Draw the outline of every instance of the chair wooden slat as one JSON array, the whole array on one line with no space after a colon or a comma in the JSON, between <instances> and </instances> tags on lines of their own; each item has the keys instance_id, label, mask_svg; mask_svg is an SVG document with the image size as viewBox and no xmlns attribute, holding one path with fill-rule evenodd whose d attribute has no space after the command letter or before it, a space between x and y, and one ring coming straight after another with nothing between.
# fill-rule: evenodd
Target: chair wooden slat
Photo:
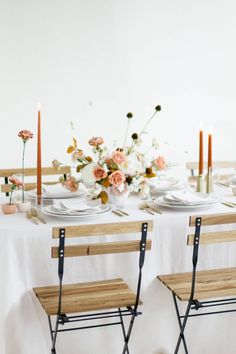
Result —
<instances>
[{"instance_id":1,"label":"chair wooden slat","mask_svg":"<svg viewBox=\"0 0 236 354\"><path fill-rule=\"evenodd\" d=\"M43 167L42 170L42 175L55 175L68 174L72 171L71 170L70 166L63 166L59 168L60 169L53 167ZM12 168L8 169L0 169L0 177L7 177L11 176L15 174L21 174L21 171L23 171L19 168ZM37 174L37 168L25 168L24 171L25 176L36 176Z\"/></svg>"},{"instance_id":2,"label":"chair wooden slat","mask_svg":"<svg viewBox=\"0 0 236 354\"><path fill-rule=\"evenodd\" d=\"M136 240L132 240L134 241L112 242L100 243L88 244L78 245L66 246L64 256L66 257L85 256L105 254L123 253L130 252L135 252L139 251L140 247L140 241ZM52 258L58 258L58 247L52 247L52 253L51 251ZM147 240L146 246L146 250L151 250L151 240Z\"/></svg>"},{"instance_id":3,"label":"chair wooden slat","mask_svg":"<svg viewBox=\"0 0 236 354\"><path fill-rule=\"evenodd\" d=\"M69 166L63 166L58 169L53 167L43 167L42 170L42 176L51 176L62 175L66 175L71 173L71 167ZM15 174L21 174L22 170L18 168L13 168L11 169L0 169L0 178L6 178L11 176ZM37 168L25 168L24 171L24 175L27 177L32 177L37 175ZM11 184L5 183L0 184L0 188L1 192L5 193L9 193L11 190ZM36 182L25 182L25 190L31 190L36 188ZM43 181L43 183L48 185L55 184L59 182L58 180L54 180L52 181Z\"/></svg>"},{"instance_id":4,"label":"chair wooden slat","mask_svg":"<svg viewBox=\"0 0 236 354\"><path fill-rule=\"evenodd\" d=\"M215 214L203 215L199 215L191 216L189 220L189 226L195 226L195 222L197 217L201 217L202 219L202 226L217 225L225 224L236 223L236 213L229 213L225 214L223 213L221 214Z\"/></svg>"},{"instance_id":5,"label":"chair wooden slat","mask_svg":"<svg viewBox=\"0 0 236 354\"><path fill-rule=\"evenodd\" d=\"M223 182L227 183L234 173L235 172L230 170L236 169L236 161L214 161L213 164L213 170L217 169L221 171L218 171L217 176L220 177L220 181ZM187 162L186 165L187 171L188 169L191 173L191 174L188 178L188 183L193 184L197 183L197 174L199 174L194 172L197 172L199 167L199 163L197 162ZM204 162L204 169L207 170L207 162Z\"/></svg>"},{"instance_id":6,"label":"chair wooden slat","mask_svg":"<svg viewBox=\"0 0 236 354\"><path fill-rule=\"evenodd\" d=\"M195 294L194 299L199 300L236 295L236 268L223 268L221 269L205 270L197 272L196 281ZM186 301L189 299L191 287L192 276L192 272L188 272L184 273L180 273L167 275L161 275L157 278L163 283L182 301Z\"/></svg>"},{"instance_id":7,"label":"chair wooden slat","mask_svg":"<svg viewBox=\"0 0 236 354\"><path fill-rule=\"evenodd\" d=\"M151 220L143 221L136 221L117 223L93 224L95 225L83 225L54 227L52 233L52 238L59 238L60 229L64 228L66 237L73 237L94 236L110 235L119 234L136 233L141 232L142 224L147 221L148 225L148 231L153 231L153 221Z\"/></svg>"},{"instance_id":8,"label":"chair wooden slat","mask_svg":"<svg viewBox=\"0 0 236 354\"><path fill-rule=\"evenodd\" d=\"M233 231L225 231L217 232L201 233L200 238L200 244L211 244L216 243L231 242L236 241L236 232L235 230ZM187 244L188 246L192 246L194 242L194 234L189 234L187 240Z\"/></svg>"},{"instance_id":9,"label":"chair wooden slat","mask_svg":"<svg viewBox=\"0 0 236 354\"><path fill-rule=\"evenodd\" d=\"M34 183L25 183L25 191L29 191L30 190L36 189L37 184L36 182ZM2 185L1 186L1 192L2 192L6 193L11 191L11 184L4 184ZM51 182L42 182L46 185L53 185L58 183L58 181L55 181Z\"/></svg>"},{"instance_id":10,"label":"chair wooden slat","mask_svg":"<svg viewBox=\"0 0 236 354\"><path fill-rule=\"evenodd\" d=\"M213 161L213 169L227 169L232 168L236 169L236 161ZM199 163L197 162L187 162L186 164L186 168L189 170L194 170L198 169L199 165ZM204 168L207 169L207 162L204 162Z\"/></svg>"},{"instance_id":11,"label":"chair wooden slat","mask_svg":"<svg viewBox=\"0 0 236 354\"><path fill-rule=\"evenodd\" d=\"M84 312L89 311L110 309L114 308L132 306L134 305L136 297L135 293L130 289L123 279L119 278L117 279L105 280L101 281L77 284L63 285L62 294L62 313L71 314L69 313ZM58 286L50 286L46 287L38 287L33 289L41 304L48 315L56 315L58 310Z\"/></svg>"}]
</instances>

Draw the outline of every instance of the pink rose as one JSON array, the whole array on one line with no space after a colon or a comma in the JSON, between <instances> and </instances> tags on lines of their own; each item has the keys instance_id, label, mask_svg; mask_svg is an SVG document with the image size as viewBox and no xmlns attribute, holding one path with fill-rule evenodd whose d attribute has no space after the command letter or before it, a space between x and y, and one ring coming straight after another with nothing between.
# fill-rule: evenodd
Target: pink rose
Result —
<instances>
[{"instance_id":1,"label":"pink rose","mask_svg":"<svg viewBox=\"0 0 236 354\"><path fill-rule=\"evenodd\" d=\"M72 154L72 161L76 161L82 158L84 155L82 150L75 150Z\"/></svg>"},{"instance_id":2,"label":"pink rose","mask_svg":"<svg viewBox=\"0 0 236 354\"><path fill-rule=\"evenodd\" d=\"M62 183L65 188L72 192L76 192L77 191L79 186L78 182L75 177L71 176L69 176L66 181L65 181Z\"/></svg>"},{"instance_id":3,"label":"pink rose","mask_svg":"<svg viewBox=\"0 0 236 354\"><path fill-rule=\"evenodd\" d=\"M125 182L126 178L123 172L118 170L115 171L109 175L109 180L110 184L116 187L119 187L120 186Z\"/></svg>"},{"instance_id":4,"label":"pink rose","mask_svg":"<svg viewBox=\"0 0 236 354\"><path fill-rule=\"evenodd\" d=\"M90 145L95 147L99 145L101 145L105 142L104 141L102 137L92 137L89 141L89 143Z\"/></svg>"},{"instance_id":5,"label":"pink rose","mask_svg":"<svg viewBox=\"0 0 236 354\"><path fill-rule=\"evenodd\" d=\"M126 162L126 157L123 152L119 151L115 151L114 153L113 151L112 157L113 161L117 164L119 165L125 162Z\"/></svg>"},{"instance_id":6,"label":"pink rose","mask_svg":"<svg viewBox=\"0 0 236 354\"><path fill-rule=\"evenodd\" d=\"M104 168L101 167L97 165L97 166L94 167L93 172L94 176L96 180L96 181L100 181L100 180L105 178L107 177L107 173L104 169Z\"/></svg>"},{"instance_id":7,"label":"pink rose","mask_svg":"<svg viewBox=\"0 0 236 354\"><path fill-rule=\"evenodd\" d=\"M154 160L154 163L156 167L160 170L162 170L166 168L166 162L164 157L162 156L160 156Z\"/></svg>"},{"instance_id":8,"label":"pink rose","mask_svg":"<svg viewBox=\"0 0 236 354\"><path fill-rule=\"evenodd\" d=\"M23 183L17 178L13 176L11 177L9 177L9 182L10 182L17 187L19 187L23 185Z\"/></svg>"},{"instance_id":9,"label":"pink rose","mask_svg":"<svg viewBox=\"0 0 236 354\"><path fill-rule=\"evenodd\" d=\"M18 136L24 140L25 141L26 141L33 138L33 133L28 130L23 130L19 132L18 135Z\"/></svg>"}]
</instances>

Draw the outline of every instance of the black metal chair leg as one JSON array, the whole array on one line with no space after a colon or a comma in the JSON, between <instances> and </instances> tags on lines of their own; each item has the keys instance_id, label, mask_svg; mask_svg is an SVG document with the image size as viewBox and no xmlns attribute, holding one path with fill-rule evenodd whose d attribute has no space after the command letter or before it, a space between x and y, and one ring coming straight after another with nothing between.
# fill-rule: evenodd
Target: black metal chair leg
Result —
<instances>
[{"instance_id":1,"label":"black metal chair leg","mask_svg":"<svg viewBox=\"0 0 236 354\"><path fill-rule=\"evenodd\" d=\"M48 316L49 326L51 338L52 342L53 340L53 333L51 320L50 316Z\"/></svg>"},{"instance_id":2,"label":"black metal chair leg","mask_svg":"<svg viewBox=\"0 0 236 354\"><path fill-rule=\"evenodd\" d=\"M126 336L126 335L124 323L122 315L121 310L122 309L118 308L120 318L122 330L123 335L124 339L125 342ZM127 354L130 354L129 351L128 345L127 347Z\"/></svg>"},{"instance_id":3,"label":"black metal chair leg","mask_svg":"<svg viewBox=\"0 0 236 354\"><path fill-rule=\"evenodd\" d=\"M130 337L134 322L136 315L134 315L136 314L132 315L130 322L130 323L127 333L125 340L124 348L123 349L122 354L128 353L128 344Z\"/></svg>"},{"instance_id":4,"label":"black metal chair leg","mask_svg":"<svg viewBox=\"0 0 236 354\"><path fill-rule=\"evenodd\" d=\"M180 333L178 339L175 350L174 354L177 354L179 350L180 344L184 337L184 332L188 317L191 307L192 302L191 299L188 303L188 304L183 321L181 325ZM188 352L186 353L188 354Z\"/></svg>"},{"instance_id":5,"label":"black metal chair leg","mask_svg":"<svg viewBox=\"0 0 236 354\"><path fill-rule=\"evenodd\" d=\"M59 323L59 317L57 314L57 317L55 327L54 334L53 331L51 331L52 335L52 343L51 354L56 354L56 350L55 348L57 336ZM51 321L50 322L51 324Z\"/></svg>"},{"instance_id":6,"label":"black metal chair leg","mask_svg":"<svg viewBox=\"0 0 236 354\"><path fill-rule=\"evenodd\" d=\"M51 319L49 315L48 317L49 324L51 339L53 343L53 333ZM53 349L52 347L51 352L51 354L56 354L56 349L55 348Z\"/></svg>"},{"instance_id":7,"label":"black metal chair leg","mask_svg":"<svg viewBox=\"0 0 236 354\"><path fill-rule=\"evenodd\" d=\"M177 302L175 294L172 294L173 296L174 303L176 311L177 316L180 329L181 331L182 325L180 315ZM188 354L188 351L186 342L185 337L183 332L181 339L182 338L184 349L185 350L185 354Z\"/></svg>"}]
</instances>

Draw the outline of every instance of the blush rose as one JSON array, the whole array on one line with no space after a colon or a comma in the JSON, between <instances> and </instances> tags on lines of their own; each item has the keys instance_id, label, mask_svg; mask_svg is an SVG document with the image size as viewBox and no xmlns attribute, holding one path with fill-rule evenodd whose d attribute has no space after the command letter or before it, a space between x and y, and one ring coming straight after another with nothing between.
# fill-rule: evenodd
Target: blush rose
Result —
<instances>
[{"instance_id":1,"label":"blush rose","mask_svg":"<svg viewBox=\"0 0 236 354\"><path fill-rule=\"evenodd\" d=\"M110 184L116 187L119 187L125 182L126 178L123 172L118 170L116 171L115 171L109 175L109 180Z\"/></svg>"}]
</instances>

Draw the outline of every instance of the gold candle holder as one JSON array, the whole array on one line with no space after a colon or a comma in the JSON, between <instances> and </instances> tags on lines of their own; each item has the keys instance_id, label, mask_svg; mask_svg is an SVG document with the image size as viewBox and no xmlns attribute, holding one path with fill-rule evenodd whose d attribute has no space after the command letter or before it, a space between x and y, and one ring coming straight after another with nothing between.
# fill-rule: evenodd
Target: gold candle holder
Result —
<instances>
[{"instance_id":1,"label":"gold candle holder","mask_svg":"<svg viewBox=\"0 0 236 354\"><path fill-rule=\"evenodd\" d=\"M208 172L206 176L206 192L209 193L213 192L213 188L212 173L212 168L210 168L209 167Z\"/></svg>"},{"instance_id":2,"label":"gold candle holder","mask_svg":"<svg viewBox=\"0 0 236 354\"><path fill-rule=\"evenodd\" d=\"M202 174L200 174L199 176L198 174L197 183L197 187L196 191L199 192L205 192L205 182L204 178Z\"/></svg>"}]
</instances>

